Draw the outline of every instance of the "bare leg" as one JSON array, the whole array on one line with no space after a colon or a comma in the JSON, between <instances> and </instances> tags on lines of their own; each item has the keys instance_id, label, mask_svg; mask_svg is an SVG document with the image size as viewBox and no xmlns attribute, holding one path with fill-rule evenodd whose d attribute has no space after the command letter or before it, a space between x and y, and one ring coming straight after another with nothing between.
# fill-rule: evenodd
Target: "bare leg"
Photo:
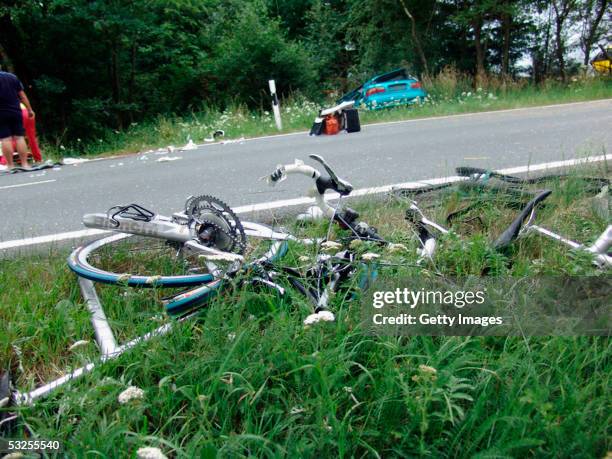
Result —
<instances>
[{"instance_id":1,"label":"bare leg","mask_svg":"<svg viewBox=\"0 0 612 459\"><path fill-rule=\"evenodd\" d=\"M0 140L2 145L2 152L6 161L6 164L9 170L13 168L13 153L12 138L8 137Z\"/></svg>"},{"instance_id":2,"label":"bare leg","mask_svg":"<svg viewBox=\"0 0 612 459\"><path fill-rule=\"evenodd\" d=\"M16 137L16 141L17 151L18 151L21 162L22 167L27 168L29 168L28 159L28 153L27 145L23 136L18 136L20 137Z\"/></svg>"}]
</instances>

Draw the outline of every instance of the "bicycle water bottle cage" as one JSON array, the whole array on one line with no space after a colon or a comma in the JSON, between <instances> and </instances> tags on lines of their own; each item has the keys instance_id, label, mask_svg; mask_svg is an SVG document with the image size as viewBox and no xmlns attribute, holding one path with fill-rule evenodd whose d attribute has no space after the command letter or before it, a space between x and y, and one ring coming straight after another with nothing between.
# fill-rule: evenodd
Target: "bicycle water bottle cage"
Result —
<instances>
[{"instance_id":1,"label":"bicycle water bottle cage","mask_svg":"<svg viewBox=\"0 0 612 459\"><path fill-rule=\"evenodd\" d=\"M337 176L337 175L325 160L320 155L312 154L308 157L318 162L324 167L329 176L330 177L319 177L316 182L317 189L320 194L324 194L327 189L331 189L337 192L342 196L346 196L352 192L353 186L347 181Z\"/></svg>"},{"instance_id":2,"label":"bicycle water bottle cage","mask_svg":"<svg viewBox=\"0 0 612 459\"><path fill-rule=\"evenodd\" d=\"M122 218L131 219L137 221L150 222L155 217L155 213L137 204L131 204L123 206L114 206L108 210L107 215L109 215L109 219L114 225L118 227L120 223L114 218L118 216Z\"/></svg>"}]
</instances>

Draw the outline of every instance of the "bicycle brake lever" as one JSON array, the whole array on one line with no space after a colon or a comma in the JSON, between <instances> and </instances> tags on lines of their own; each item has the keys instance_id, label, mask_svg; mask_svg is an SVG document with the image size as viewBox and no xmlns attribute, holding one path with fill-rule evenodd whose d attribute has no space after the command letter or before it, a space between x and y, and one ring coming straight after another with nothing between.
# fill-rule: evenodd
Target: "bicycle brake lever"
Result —
<instances>
[{"instance_id":1,"label":"bicycle brake lever","mask_svg":"<svg viewBox=\"0 0 612 459\"><path fill-rule=\"evenodd\" d=\"M265 180L268 185L273 186L282 181L286 179L285 168L283 165L278 165L276 169L272 173L272 174L261 177L260 176L260 180Z\"/></svg>"},{"instance_id":2,"label":"bicycle brake lever","mask_svg":"<svg viewBox=\"0 0 612 459\"><path fill-rule=\"evenodd\" d=\"M349 182L338 177L337 175L327 162L320 156L315 154L310 154L309 157L314 160L320 163L325 169L328 174L332 180L337 186L339 193L343 193L348 194L353 190L353 186Z\"/></svg>"}]
</instances>

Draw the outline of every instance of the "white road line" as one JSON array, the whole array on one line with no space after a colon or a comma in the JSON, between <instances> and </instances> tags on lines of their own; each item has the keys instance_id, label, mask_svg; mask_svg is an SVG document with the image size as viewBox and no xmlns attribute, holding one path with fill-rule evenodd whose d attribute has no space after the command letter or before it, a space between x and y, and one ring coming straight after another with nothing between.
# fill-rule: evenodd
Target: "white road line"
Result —
<instances>
[{"instance_id":1,"label":"white road line","mask_svg":"<svg viewBox=\"0 0 612 459\"><path fill-rule=\"evenodd\" d=\"M30 238L0 242L0 250L4 250L27 246L81 238L109 233L109 231L94 229L87 229ZM589 157L507 168L496 170L500 173L509 174L527 173L563 167L574 166L604 161L612 161L612 154ZM449 176L447 177L427 179L422 181L408 182L359 189L352 191L351 196L361 196L385 193L397 188L410 189L417 189L437 184L450 183L466 180L468 178L457 176ZM268 202L242 206L234 208L235 213L241 214L315 203L314 198L303 197L293 199ZM326 200L332 200L340 198L336 192L325 195Z\"/></svg>"},{"instance_id":2,"label":"white road line","mask_svg":"<svg viewBox=\"0 0 612 459\"><path fill-rule=\"evenodd\" d=\"M33 245L56 242L64 240L81 238L108 233L109 231L94 229L89 229L85 230L82 230L60 233L49 235L3 242L0 243L0 250L10 249L15 248Z\"/></svg>"},{"instance_id":3,"label":"white road line","mask_svg":"<svg viewBox=\"0 0 612 459\"><path fill-rule=\"evenodd\" d=\"M43 181L26 183L13 185L3 186L0 187L0 190L5 189L15 188L27 186L37 185L47 183L55 182L57 180L53 179L51 180L47 180Z\"/></svg>"}]
</instances>

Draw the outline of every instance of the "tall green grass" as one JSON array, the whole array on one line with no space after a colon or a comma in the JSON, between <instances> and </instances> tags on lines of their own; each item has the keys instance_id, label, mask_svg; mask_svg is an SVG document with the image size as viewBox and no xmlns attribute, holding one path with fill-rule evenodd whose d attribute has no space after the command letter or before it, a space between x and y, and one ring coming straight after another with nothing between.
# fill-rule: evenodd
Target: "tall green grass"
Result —
<instances>
[{"instance_id":1,"label":"tall green grass","mask_svg":"<svg viewBox=\"0 0 612 459\"><path fill-rule=\"evenodd\" d=\"M501 337L387 337L370 335L361 328L360 302L343 293L331 299L336 321L305 329L301 322L311 309L307 301L290 288L286 297L248 287L234 287L212 301L195 320L178 324L170 334L138 347L32 407L20 408L22 422L13 436L36 435L64 440L68 457L133 457L140 446L156 446L172 457L604 457L610 449L610 383L612 350L608 337L505 338ZM82 363L96 354L91 329L73 274L65 267L66 250L57 248L45 253L0 260L0 324L0 367L13 367L20 389L32 387ZM503 204L503 196L451 189L419 198L421 205L436 221L469 202L478 202L473 212L481 216L482 224L472 223L470 211L452 227L459 235L442 239L435 265L415 267L417 242L403 219L406 201L360 201L354 205L388 239L408 245L408 251L397 255L367 244L359 251L378 251L389 264L379 275L387 277L435 271L445 274L479 274L487 267L492 274L533 275L540 273L602 275L587 258L533 235L521 240L509 253L498 255L489 244L517 211ZM554 191L537 218L539 223L585 243L593 241L609 222L597 212L593 195L585 193L579 176L547 183ZM161 312L158 292L107 286L98 289L108 315L121 340L132 338L168 320ZM120 406L116 396L130 384L144 389L145 398ZM300 263L300 256L314 257L314 251L293 245L290 264ZM325 225L291 228L297 235L323 234ZM70 352L68 347L79 338L91 343ZM341 236L335 229L332 238Z\"/></svg>"}]
</instances>

